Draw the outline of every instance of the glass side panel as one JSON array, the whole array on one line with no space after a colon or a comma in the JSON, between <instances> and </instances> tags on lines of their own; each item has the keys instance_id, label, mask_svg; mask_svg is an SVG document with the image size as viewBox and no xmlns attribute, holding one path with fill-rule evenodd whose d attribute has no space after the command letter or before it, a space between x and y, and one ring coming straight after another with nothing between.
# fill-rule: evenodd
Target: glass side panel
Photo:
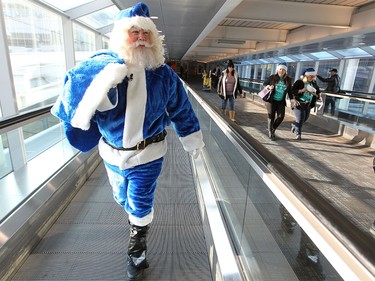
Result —
<instances>
[{"instance_id":1,"label":"glass side panel","mask_svg":"<svg viewBox=\"0 0 375 281\"><path fill-rule=\"evenodd\" d=\"M0 183L0 222L4 220L10 213L27 199L37 189L78 153L78 150L74 148L68 143L63 130L62 123L58 123L56 117L50 117L35 122L22 128L22 132L29 137L25 141L26 153L29 160L26 165L12 172L7 139L5 135L1 135L3 149L0 155L0 170L1 174ZM8 132L8 134L16 133L18 129Z\"/></svg>"},{"instance_id":2,"label":"glass side panel","mask_svg":"<svg viewBox=\"0 0 375 281\"><path fill-rule=\"evenodd\" d=\"M233 240L235 249L245 272L250 280L342 280L340 276L309 237L296 222L293 217L279 201L251 165L251 160L244 157L226 135L204 110L199 103L193 101L192 103L199 118L205 144L205 158L208 162L207 166L211 175L217 197L217 201L225 218L229 232Z\"/></svg>"},{"instance_id":3,"label":"glass side panel","mask_svg":"<svg viewBox=\"0 0 375 281\"><path fill-rule=\"evenodd\" d=\"M49 116L51 117L44 118L31 123L24 126L22 129L24 140L26 153L26 157L27 161L29 161L57 143L62 140L64 134L57 118L53 116Z\"/></svg>"}]
</instances>

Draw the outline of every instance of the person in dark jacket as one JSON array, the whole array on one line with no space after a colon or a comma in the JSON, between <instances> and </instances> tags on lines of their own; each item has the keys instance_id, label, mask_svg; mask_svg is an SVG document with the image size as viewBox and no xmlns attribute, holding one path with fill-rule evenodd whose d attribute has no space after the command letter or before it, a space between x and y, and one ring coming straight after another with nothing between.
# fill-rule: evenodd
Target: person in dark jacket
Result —
<instances>
[{"instance_id":1,"label":"person in dark jacket","mask_svg":"<svg viewBox=\"0 0 375 281\"><path fill-rule=\"evenodd\" d=\"M278 127L282 122L284 118L285 114L286 101L285 101L287 93L289 97L292 100L291 87L291 80L287 74L287 66L285 63L281 63L277 66L276 73L270 76L265 80L263 84L267 89L272 90L270 97L265 103L268 115L268 125L269 137L272 141L276 139L275 132Z\"/></svg>"},{"instance_id":2,"label":"person in dark jacket","mask_svg":"<svg viewBox=\"0 0 375 281\"><path fill-rule=\"evenodd\" d=\"M296 139L301 141L302 128L303 124L308 120L310 113L311 108L315 108L316 100L320 98L320 90L315 80L316 72L314 68L307 68L303 73L300 79L295 82L292 87L292 92L293 98L291 101L291 106L293 109L295 117L295 122L292 123L292 132L296 134Z\"/></svg>"},{"instance_id":3,"label":"person in dark jacket","mask_svg":"<svg viewBox=\"0 0 375 281\"><path fill-rule=\"evenodd\" d=\"M334 68L329 71L330 73L330 77L326 78L324 78L317 74L317 78L323 82L326 82L327 84L325 91L329 93L338 93L340 90L340 78L338 74L337 75L337 70L338 69ZM328 111L329 105L330 107L330 112L333 117L335 110L336 97L327 95L325 99L324 106L324 112L327 113Z\"/></svg>"}]
</instances>

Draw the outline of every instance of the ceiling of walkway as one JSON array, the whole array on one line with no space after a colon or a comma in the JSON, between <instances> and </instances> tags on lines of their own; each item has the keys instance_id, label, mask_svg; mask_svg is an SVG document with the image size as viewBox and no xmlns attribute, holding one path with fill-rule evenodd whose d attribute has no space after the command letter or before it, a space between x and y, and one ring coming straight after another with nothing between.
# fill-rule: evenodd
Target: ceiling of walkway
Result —
<instances>
[{"instance_id":1,"label":"ceiling of walkway","mask_svg":"<svg viewBox=\"0 0 375 281\"><path fill-rule=\"evenodd\" d=\"M171 60L192 60L204 62L212 62L232 58L244 60L257 59L295 55L307 52L318 52L324 50L336 56L341 57L334 50L355 47L360 47L367 50L370 54L375 55L375 51L371 46L375 46L375 1L363 0L148 0L144 0L149 6L151 16L157 17L154 21L161 32L165 37L166 56ZM44 0L51 5L56 6L72 19L78 20L95 28L99 32L108 36L112 28L111 18L120 10L132 6L138 2L130 0L78 0L72 1ZM89 19L90 14L103 15L95 21ZM62 6L69 2L74 2L74 6ZM104 12L107 16L103 17Z\"/></svg>"}]
</instances>

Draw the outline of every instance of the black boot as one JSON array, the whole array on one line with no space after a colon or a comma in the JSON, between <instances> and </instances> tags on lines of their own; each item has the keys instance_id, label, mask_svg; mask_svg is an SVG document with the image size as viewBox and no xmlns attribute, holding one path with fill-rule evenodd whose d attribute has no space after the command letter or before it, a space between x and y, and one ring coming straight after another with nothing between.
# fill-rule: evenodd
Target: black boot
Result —
<instances>
[{"instance_id":1,"label":"black boot","mask_svg":"<svg viewBox=\"0 0 375 281\"><path fill-rule=\"evenodd\" d=\"M143 227L134 225L130 223L130 238L128 247L127 268L127 273L128 281L136 281L141 280L145 269L149 267L148 262L146 258L147 247L146 240L149 227L148 225Z\"/></svg>"}]
</instances>

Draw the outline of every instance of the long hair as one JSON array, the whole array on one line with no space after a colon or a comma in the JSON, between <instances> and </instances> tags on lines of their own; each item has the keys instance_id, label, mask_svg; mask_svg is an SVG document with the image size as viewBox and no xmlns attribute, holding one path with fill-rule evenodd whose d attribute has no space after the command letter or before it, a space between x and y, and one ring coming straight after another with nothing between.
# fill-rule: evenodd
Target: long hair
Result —
<instances>
[{"instance_id":1,"label":"long hair","mask_svg":"<svg viewBox=\"0 0 375 281\"><path fill-rule=\"evenodd\" d=\"M288 84L290 80L290 78L287 74L286 72L283 76L283 78L285 82L285 84ZM280 76L276 73L274 76L274 82L275 84L279 82L280 80Z\"/></svg>"},{"instance_id":2,"label":"long hair","mask_svg":"<svg viewBox=\"0 0 375 281\"><path fill-rule=\"evenodd\" d=\"M231 72L231 75L234 76L235 71L234 67ZM226 70L227 75L229 72L228 67Z\"/></svg>"}]
</instances>

